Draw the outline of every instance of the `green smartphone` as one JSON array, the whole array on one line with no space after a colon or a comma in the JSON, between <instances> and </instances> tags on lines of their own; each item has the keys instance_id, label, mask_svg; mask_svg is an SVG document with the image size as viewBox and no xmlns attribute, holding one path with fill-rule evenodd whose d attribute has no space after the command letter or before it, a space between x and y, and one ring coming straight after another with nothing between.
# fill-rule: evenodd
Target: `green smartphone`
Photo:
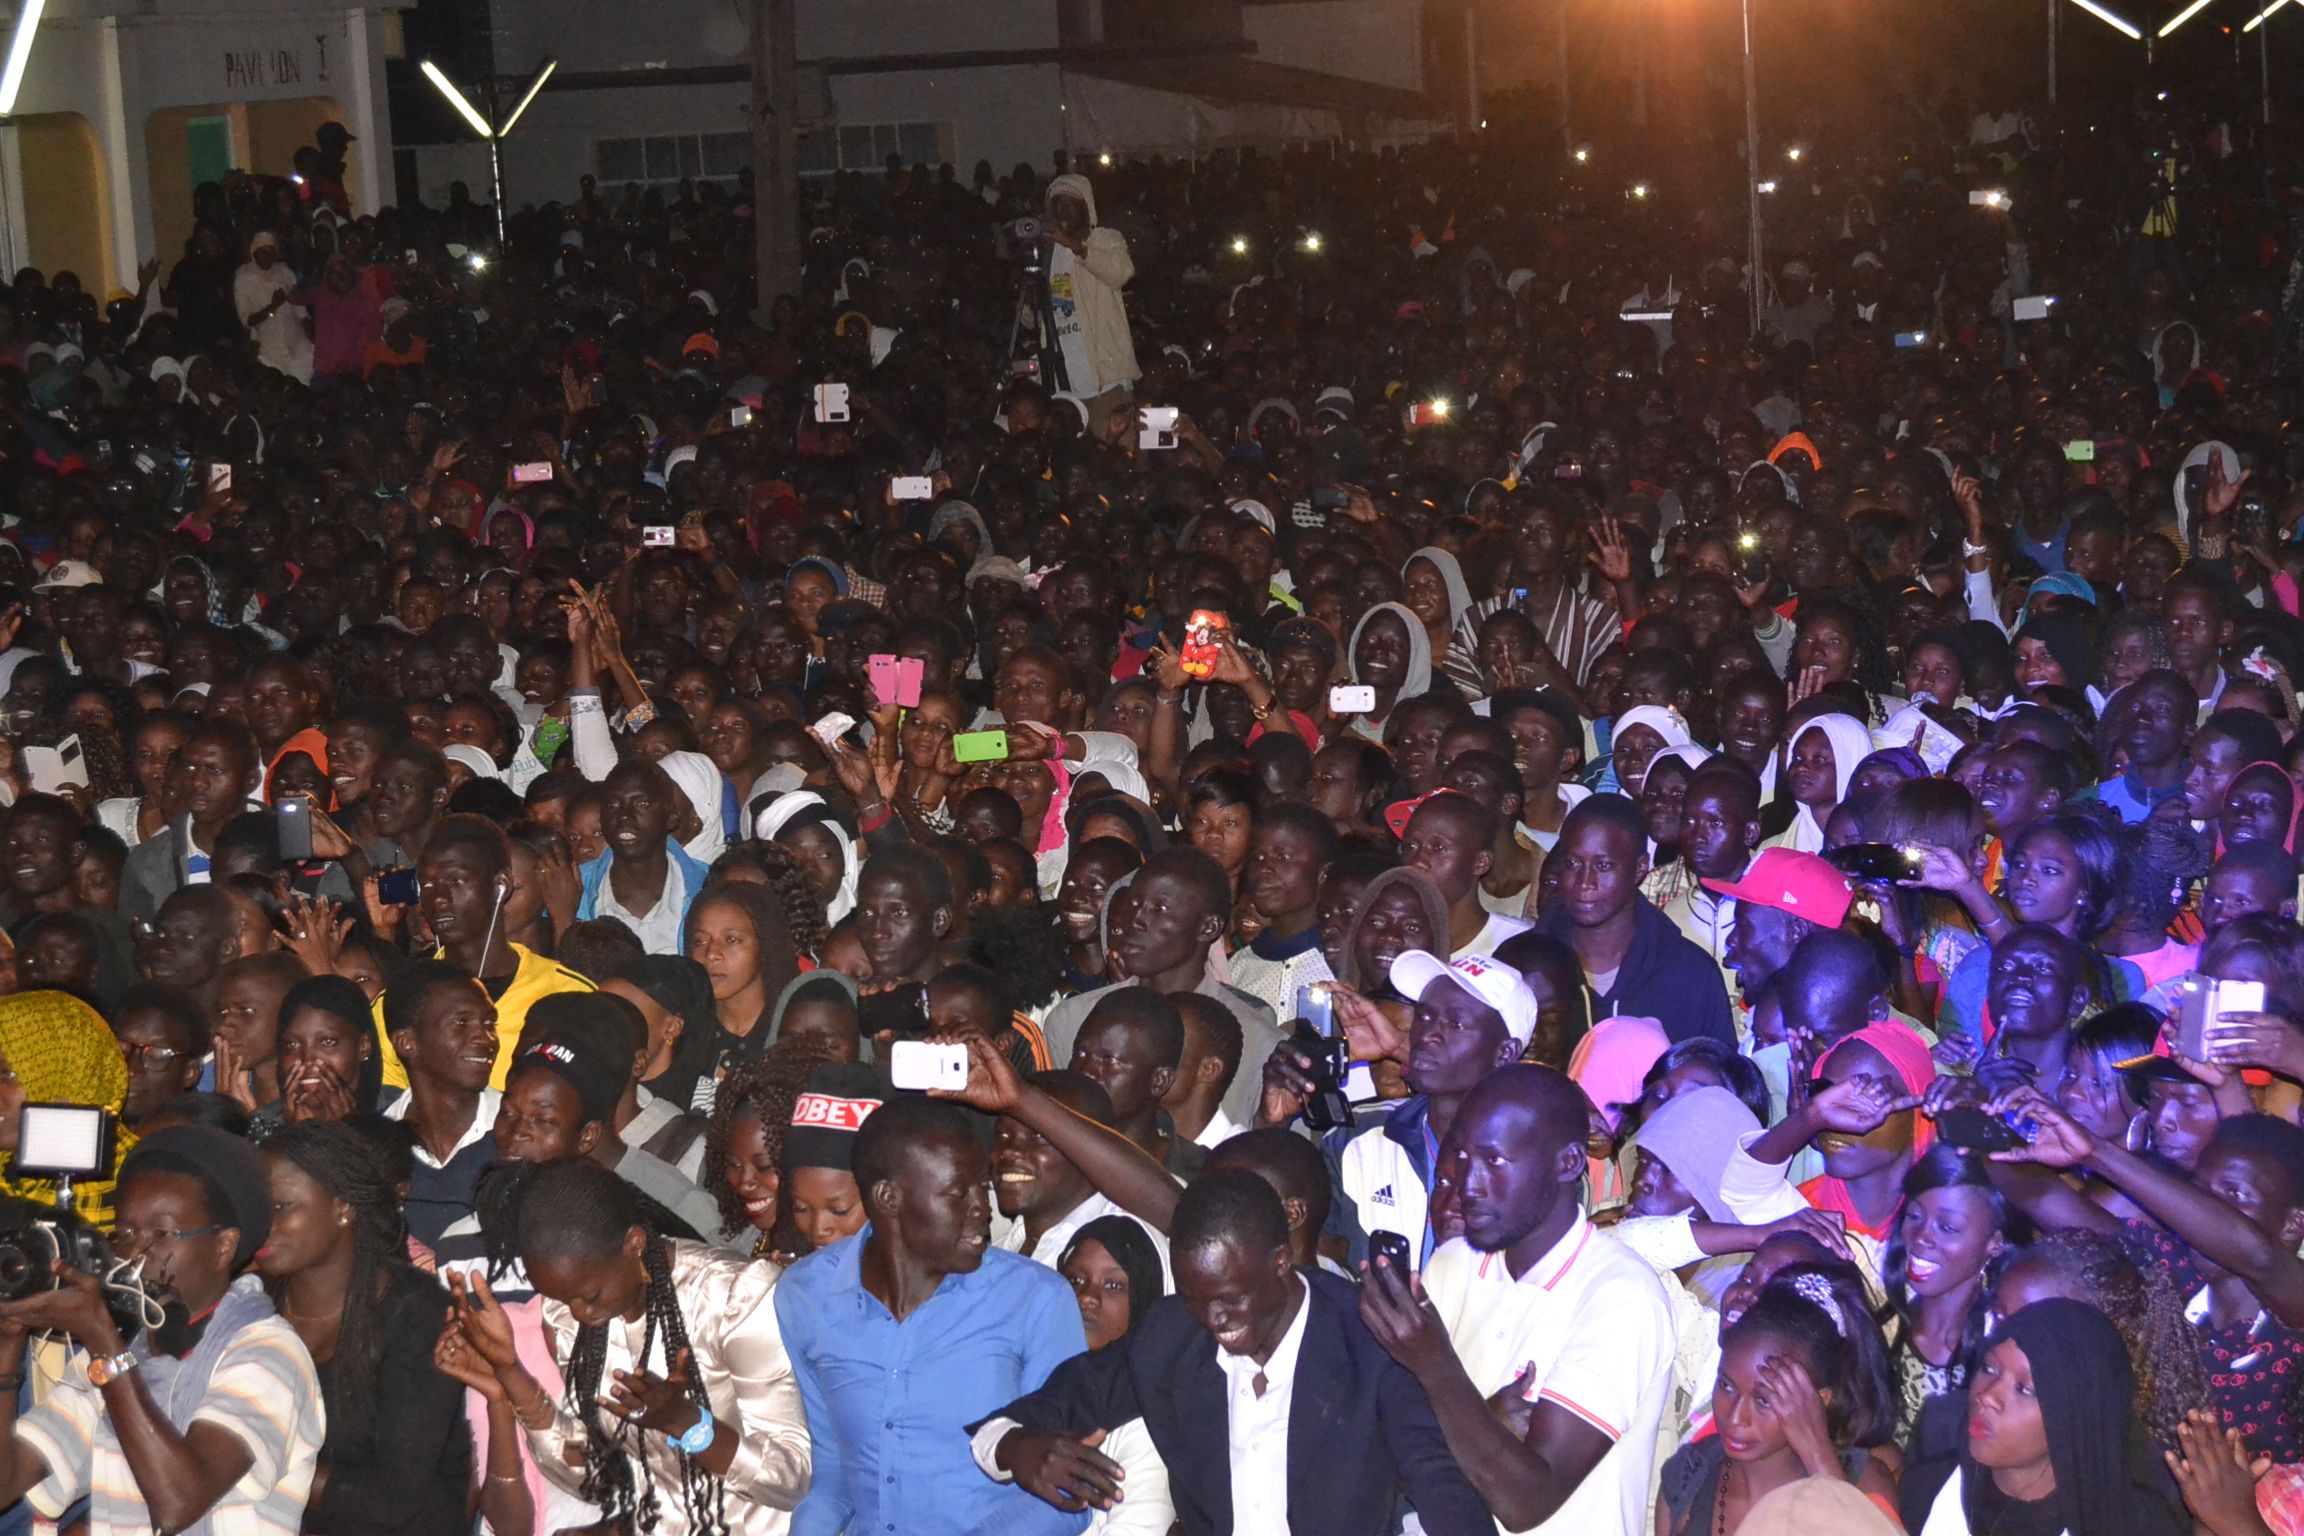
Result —
<instances>
[{"instance_id":1,"label":"green smartphone","mask_svg":"<svg viewBox=\"0 0 2304 1536\"><path fill-rule=\"evenodd\" d=\"M1007 760L1009 753L1007 734L1003 729L978 732L955 734L952 743L955 761L965 764L970 763Z\"/></svg>"}]
</instances>

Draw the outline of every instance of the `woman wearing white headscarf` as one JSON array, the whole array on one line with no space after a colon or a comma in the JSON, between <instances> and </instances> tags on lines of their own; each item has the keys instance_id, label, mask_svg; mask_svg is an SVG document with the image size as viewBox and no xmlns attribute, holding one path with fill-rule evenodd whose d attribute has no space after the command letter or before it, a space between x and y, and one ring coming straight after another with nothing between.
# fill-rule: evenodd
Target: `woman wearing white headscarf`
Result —
<instances>
[{"instance_id":1,"label":"woman wearing white headscarf","mask_svg":"<svg viewBox=\"0 0 2304 1536\"><path fill-rule=\"evenodd\" d=\"M1784 832L1764 842L1763 847L1790 847L1809 854L1825 851L1825 824L1844 797L1857 766L1874 750L1871 735L1864 723L1851 716L1836 713L1816 716L1793 734L1789 753L1779 779L1782 791L1793 799L1797 808L1793 824Z\"/></svg>"},{"instance_id":2,"label":"woman wearing white headscarf","mask_svg":"<svg viewBox=\"0 0 2304 1536\"><path fill-rule=\"evenodd\" d=\"M828 924L837 924L854 909L861 865L853 840L820 794L802 790L781 794L758 809L754 834L763 841L774 841L794 854L826 900Z\"/></svg>"},{"instance_id":3,"label":"woman wearing white headscarf","mask_svg":"<svg viewBox=\"0 0 2304 1536\"><path fill-rule=\"evenodd\" d=\"M1487 692L1486 685L1469 655L1450 656L1450 638L1459 620L1474 605L1457 557L1446 549L1430 546L1416 550L1403 566L1404 603L1423 623L1432 653L1440 658L1447 675L1468 697L1478 698Z\"/></svg>"},{"instance_id":4,"label":"woman wearing white headscarf","mask_svg":"<svg viewBox=\"0 0 2304 1536\"><path fill-rule=\"evenodd\" d=\"M1612 766L1620 791L1636 800L1641 794L1648 768L1653 759L1666 749L1690 746L1693 738L1685 721L1675 709L1644 704L1625 711L1616 718L1610 734Z\"/></svg>"},{"instance_id":5,"label":"woman wearing white headscarf","mask_svg":"<svg viewBox=\"0 0 2304 1536\"><path fill-rule=\"evenodd\" d=\"M682 844L690 855L709 866L726 847L728 830L725 819L727 796L724 776L708 756L696 752L677 751L666 754L659 764L695 809L701 830Z\"/></svg>"},{"instance_id":6,"label":"woman wearing white headscarf","mask_svg":"<svg viewBox=\"0 0 2304 1536\"><path fill-rule=\"evenodd\" d=\"M1389 602L1373 606L1353 628L1347 649L1352 682L1374 688L1376 699L1373 709L1350 717L1347 729L1365 739L1382 745L1384 726L1398 700L1421 696L1430 689L1433 670L1431 644L1422 622L1414 612L1402 604ZM1399 642L1390 638L1395 625L1400 633ZM1378 623L1389 615L1391 624Z\"/></svg>"}]
</instances>

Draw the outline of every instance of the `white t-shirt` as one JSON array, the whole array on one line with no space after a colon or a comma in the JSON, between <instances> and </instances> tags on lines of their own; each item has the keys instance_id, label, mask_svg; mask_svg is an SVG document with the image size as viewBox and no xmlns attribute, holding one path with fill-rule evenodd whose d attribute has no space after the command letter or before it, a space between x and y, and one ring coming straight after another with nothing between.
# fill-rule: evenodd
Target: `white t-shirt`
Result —
<instances>
[{"instance_id":1,"label":"white t-shirt","mask_svg":"<svg viewBox=\"0 0 2304 1536\"><path fill-rule=\"evenodd\" d=\"M1499 945L1510 938L1531 928L1533 924L1519 918L1491 912L1481 930L1469 941L1450 955L1451 962L1472 955L1490 956Z\"/></svg>"},{"instance_id":2,"label":"white t-shirt","mask_svg":"<svg viewBox=\"0 0 2304 1536\"><path fill-rule=\"evenodd\" d=\"M632 913L617 900L611 875L602 875L594 908L596 916L618 918L639 937L647 954L676 955L684 953L683 928L687 905L686 878L678 861L667 859L663 884L657 902L645 913Z\"/></svg>"},{"instance_id":3,"label":"white t-shirt","mask_svg":"<svg viewBox=\"0 0 2304 1536\"><path fill-rule=\"evenodd\" d=\"M1085 339L1076 299L1074 271L1080 260L1069 248L1057 243L1052 248L1048 271L1049 292L1057 339L1065 367L1070 392L1086 400L1101 392Z\"/></svg>"},{"instance_id":4,"label":"white t-shirt","mask_svg":"<svg viewBox=\"0 0 2304 1536\"><path fill-rule=\"evenodd\" d=\"M1486 1397L1532 1371L1527 1400L1553 1402L1605 1433L1614 1444L1551 1519L1533 1529L1551 1536L1645 1536L1656 1436L1672 1377L1676 1339L1670 1306L1656 1274L1642 1258L1579 1215L1557 1244L1515 1282L1503 1254L1481 1254L1460 1237L1439 1247L1422 1273L1423 1284L1474 1386Z\"/></svg>"},{"instance_id":5,"label":"white t-shirt","mask_svg":"<svg viewBox=\"0 0 2304 1536\"><path fill-rule=\"evenodd\" d=\"M1053 1269L1079 1229L1095 1219L1111 1214L1135 1222L1150 1240L1160 1258L1166 1290L1173 1290L1168 1237L1140 1220L1100 1193L1095 1193L1045 1231L1026 1257ZM1023 1253L1025 1223L1019 1218L994 1233L994 1241L1011 1252Z\"/></svg>"}]
</instances>

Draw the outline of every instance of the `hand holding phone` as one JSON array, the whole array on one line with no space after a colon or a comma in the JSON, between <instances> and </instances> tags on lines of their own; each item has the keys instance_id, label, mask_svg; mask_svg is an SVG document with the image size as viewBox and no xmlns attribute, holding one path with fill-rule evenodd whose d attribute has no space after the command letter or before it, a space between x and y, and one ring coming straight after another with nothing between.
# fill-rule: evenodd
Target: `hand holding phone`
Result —
<instances>
[{"instance_id":1,"label":"hand holding phone","mask_svg":"<svg viewBox=\"0 0 2304 1536\"><path fill-rule=\"evenodd\" d=\"M1009 753L1008 737L1005 730L986 731L956 734L952 739L952 748L955 761L964 764L1007 760Z\"/></svg>"},{"instance_id":2,"label":"hand holding phone","mask_svg":"<svg viewBox=\"0 0 2304 1536\"><path fill-rule=\"evenodd\" d=\"M1330 712L1337 715L1360 714L1373 710L1376 702L1375 689L1370 685L1338 685L1331 688L1329 695Z\"/></svg>"},{"instance_id":3,"label":"hand holding phone","mask_svg":"<svg viewBox=\"0 0 2304 1536\"><path fill-rule=\"evenodd\" d=\"M1213 675L1221 650L1220 633L1229 631L1229 620L1224 614L1206 610L1195 610L1188 619L1184 641L1179 654L1179 664L1186 675L1199 679L1205 679Z\"/></svg>"},{"instance_id":4,"label":"hand holding phone","mask_svg":"<svg viewBox=\"0 0 2304 1536\"><path fill-rule=\"evenodd\" d=\"M968 1050L965 1044L899 1038L890 1051L890 1083L900 1090L961 1092L966 1089L968 1078Z\"/></svg>"}]
</instances>

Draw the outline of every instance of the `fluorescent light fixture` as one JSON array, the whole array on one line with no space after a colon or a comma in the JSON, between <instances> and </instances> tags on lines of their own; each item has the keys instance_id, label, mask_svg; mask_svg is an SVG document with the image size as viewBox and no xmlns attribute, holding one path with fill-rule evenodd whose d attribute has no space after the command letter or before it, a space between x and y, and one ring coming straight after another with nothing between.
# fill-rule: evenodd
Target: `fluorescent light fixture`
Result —
<instances>
[{"instance_id":1,"label":"fluorescent light fixture","mask_svg":"<svg viewBox=\"0 0 2304 1536\"><path fill-rule=\"evenodd\" d=\"M533 101L558 66L555 58L547 58L540 67L536 76L498 132L499 137L508 136L522 115Z\"/></svg>"},{"instance_id":2,"label":"fluorescent light fixture","mask_svg":"<svg viewBox=\"0 0 2304 1536\"><path fill-rule=\"evenodd\" d=\"M2073 0L2074 4L2133 40L2142 40L2142 33L2133 25L2093 0Z\"/></svg>"},{"instance_id":3,"label":"fluorescent light fixture","mask_svg":"<svg viewBox=\"0 0 2304 1536\"><path fill-rule=\"evenodd\" d=\"M2253 32L2272 14L2289 0L2272 0L2271 4L2250 21L2244 24L2243 32ZM5 107L0 107L0 111L4 111Z\"/></svg>"},{"instance_id":4,"label":"fluorescent light fixture","mask_svg":"<svg viewBox=\"0 0 2304 1536\"><path fill-rule=\"evenodd\" d=\"M2167 38L2181 26L2209 4L2211 0L2192 0L2192 2L2159 29L2158 37Z\"/></svg>"},{"instance_id":5,"label":"fluorescent light fixture","mask_svg":"<svg viewBox=\"0 0 2304 1536\"><path fill-rule=\"evenodd\" d=\"M30 51L46 0L21 0L22 6L14 30L4 68L0 73L0 118L12 114L26 73Z\"/></svg>"},{"instance_id":6,"label":"fluorescent light fixture","mask_svg":"<svg viewBox=\"0 0 2304 1536\"><path fill-rule=\"evenodd\" d=\"M434 63L426 59L420 66L421 71L468 123L482 139L495 138L494 130L468 100Z\"/></svg>"}]
</instances>

